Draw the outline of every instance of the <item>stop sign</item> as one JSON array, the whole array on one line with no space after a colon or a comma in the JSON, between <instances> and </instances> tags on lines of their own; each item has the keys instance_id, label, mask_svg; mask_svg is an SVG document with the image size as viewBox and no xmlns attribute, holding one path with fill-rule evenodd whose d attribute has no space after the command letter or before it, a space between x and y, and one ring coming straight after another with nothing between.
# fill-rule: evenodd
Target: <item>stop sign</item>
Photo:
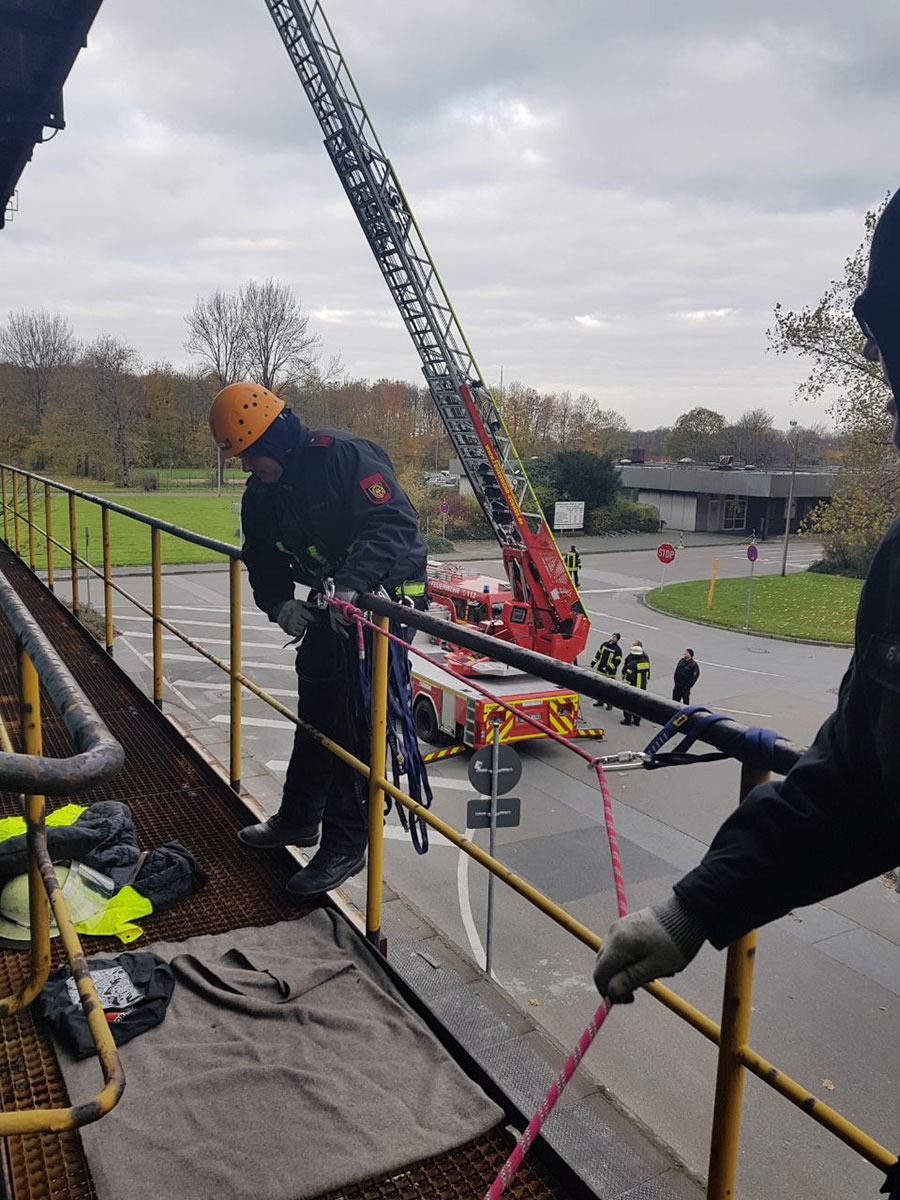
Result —
<instances>
[{"instance_id":1,"label":"stop sign","mask_svg":"<svg viewBox=\"0 0 900 1200\"><path fill-rule=\"evenodd\" d=\"M664 564L672 563L676 556L676 550L670 543L663 543L658 546L657 553L658 559Z\"/></svg>"}]
</instances>

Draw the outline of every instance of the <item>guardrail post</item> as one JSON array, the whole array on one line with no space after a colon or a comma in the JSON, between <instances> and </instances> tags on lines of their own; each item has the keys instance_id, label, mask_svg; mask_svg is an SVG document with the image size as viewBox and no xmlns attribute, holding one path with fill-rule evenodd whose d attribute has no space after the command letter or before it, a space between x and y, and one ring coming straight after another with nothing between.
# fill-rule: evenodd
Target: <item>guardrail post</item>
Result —
<instances>
[{"instance_id":1,"label":"guardrail post","mask_svg":"<svg viewBox=\"0 0 900 1200\"><path fill-rule=\"evenodd\" d=\"M383 786L385 776L389 643L386 634L389 628L389 619L378 615L375 619L380 632L372 634L373 662L371 688L370 741L368 795L368 844L366 936L376 947L380 949L383 870L384 795Z\"/></svg>"},{"instance_id":2,"label":"guardrail post","mask_svg":"<svg viewBox=\"0 0 900 1200\"><path fill-rule=\"evenodd\" d=\"M30 959L31 967L28 981L17 995L18 1009L28 1005L45 985L50 968L49 903L38 863L36 843L44 827L44 799L43 795L27 794L25 798L25 812L28 858L30 939ZM29 755L41 756L42 752L39 679L35 668L20 642L18 650L19 697L21 741L23 752Z\"/></svg>"},{"instance_id":3,"label":"guardrail post","mask_svg":"<svg viewBox=\"0 0 900 1200\"><path fill-rule=\"evenodd\" d=\"M77 533L75 496L70 493L68 497L70 550L72 605L72 611L77 617L80 607L79 598L77 549Z\"/></svg>"},{"instance_id":4,"label":"guardrail post","mask_svg":"<svg viewBox=\"0 0 900 1200\"><path fill-rule=\"evenodd\" d=\"M241 683L237 677L241 670L241 559L231 558L229 564L230 645L230 782L233 790L240 794L241 782Z\"/></svg>"},{"instance_id":5,"label":"guardrail post","mask_svg":"<svg viewBox=\"0 0 900 1200\"><path fill-rule=\"evenodd\" d=\"M2 508L3 534L4 541L8 543L9 538L8 525L8 516L6 504L6 470L5 466L0 466L0 508Z\"/></svg>"},{"instance_id":6,"label":"guardrail post","mask_svg":"<svg viewBox=\"0 0 900 1200\"><path fill-rule=\"evenodd\" d=\"M151 557L153 640L153 700L157 708L162 709L163 705L162 628L160 623L161 609L161 566L160 533L159 528L151 527Z\"/></svg>"},{"instance_id":7,"label":"guardrail post","mask_svg":"<svg viewBox=\"0 0 900 1200\"><path fill-rule=\"evenodd\" d=\"M19 520L18 483L18 473L14 468L12 471L12 495L14 538L14 549L17 556L20 556Z\"/></svg>"},{"instance_id":8,"label":"guardrail post","mask_svg":"<svg viewBox=\"0 0 900 1200\"><path fill-rule=\"evenodd\" d=\"M45 534L47 565L47 585L50 591L54 593L54 568L52 530L52 503L51 488L49 484L44 484L45 510Z\"/></svg>"},{"instance_id":9,"label":"guardrail post","mask_svg":"<svg viewBox=\"0 0 900 1200\"><path fill-rule=\"evenodd\" d=\"M112 604L111 569L111 557L109 523L109 509L104 505L101 510L103 562L105 638L106 650L109 655L113 655L114 632Z\"/></svg>"},{"instance_id":10,"label":"guardrail post","mask_svg":"<svg viewBox=\"0 0 900 1200\"><path fill-rule=\"evenodd\" d=\"M707 1200L732 1200L739 1154L744 1070L739 1054L747 1045L750 1021L756 940L756 930L728 946L708 1175ZM740 798L744 799L750 790L768 778L769 772L743 765L741 773Z\"/></svg>"},{"instance_id":11,"label":"guardrail post","mask_svg":"<svg viewBox=\"0 0 900 1200\"><path fill-rule=\"evenodd\" d=\"M33 574L36 570L35 549L34 524L33 494L32 481L30 474L26 478L26 495L28 528L29 550L29 564Z\"/></svg>"}]
</instances>

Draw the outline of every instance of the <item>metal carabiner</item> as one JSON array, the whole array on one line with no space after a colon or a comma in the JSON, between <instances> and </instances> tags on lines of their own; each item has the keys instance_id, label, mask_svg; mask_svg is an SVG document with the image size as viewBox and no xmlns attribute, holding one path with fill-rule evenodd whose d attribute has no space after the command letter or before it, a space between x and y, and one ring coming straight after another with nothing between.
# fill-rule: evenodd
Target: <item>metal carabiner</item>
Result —
<instances>
[{"instance_id":1,"label":"metal carabiner","mask_svg":"<svg viewBox=\"0 0 900 1200\"><path fill-rule=\"evenodd\" d=\"M645 752L628 750L599 756L591 760L589 767L599 764L606 770L628 770L641 769L651 758Z\"/></svg>"}]
</instances>

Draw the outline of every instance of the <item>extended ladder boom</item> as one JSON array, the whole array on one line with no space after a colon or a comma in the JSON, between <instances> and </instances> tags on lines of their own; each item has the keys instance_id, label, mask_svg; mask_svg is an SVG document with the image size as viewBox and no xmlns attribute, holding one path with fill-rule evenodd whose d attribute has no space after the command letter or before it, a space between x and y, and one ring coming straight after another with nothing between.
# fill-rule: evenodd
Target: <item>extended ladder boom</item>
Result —
<instances>
[{"instance_id":1,"label":"extended ladder boom","mask_svg":"<svg viewBox=\"0 0 900 1200\"><path fill-rule=\"evenodd\" d=\"M467 476L501 546L513 596L500 635L561 659L572 662L585 645L589 622L492 395L484 382L402 189L374 131L320 3L303 0L265 0L325 136L325 146L420 357L432 397Z\"/></svg>"}]
</instances>

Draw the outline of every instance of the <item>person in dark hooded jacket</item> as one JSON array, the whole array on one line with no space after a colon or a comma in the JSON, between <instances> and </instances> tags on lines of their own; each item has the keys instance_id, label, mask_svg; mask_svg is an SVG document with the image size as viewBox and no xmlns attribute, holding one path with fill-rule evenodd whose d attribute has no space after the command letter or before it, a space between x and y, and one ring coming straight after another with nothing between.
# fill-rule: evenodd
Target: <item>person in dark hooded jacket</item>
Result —
<instances>
[{"instance_id":1,"label":"person in dark hooded jacket","mask_svg":"<svg viewBox=\"0 0 900 1200\"><path fill-rule=\"evenodd\" d=\"M599 991L615 1002L632 1001L635 989L658 977L674 975L691 961L706 939L719 950L756 927L785 915L794 907L812 904L892 869L900 862L900 613L900 517L889 528L876 553L863 588L857 618L853 658L841 684L836 711L824 722L813 744L783 779L756 787L722 825L700 864L675 884L672 895L665 901L615 921L594 966L594 981ZM900 451L900 193L895 193L878 221L872 241L867 282L853 309L862 332L864 358L878 366L888 390L885 408L893 421L893 442ZM900 1200L900 1173L893 1167L885 1185L893 1200Z\"/></svg>"},{"instance_id":2,"label":"person in dark hooded jacket","mask_svg":"<svg viewBox=\"0 0 900 1200\"><path fill-rule=\"evenodd\" d=\"M391 599L416 603L424 597L427 554L412 504L396 480L391 460L382 448L364 438L334 430L312 431L271 391L253 383L233 383L214 399L209 418L214 440L227 456L238 456L249 476L242 504L243 557L256 605L298 645L296 664L299 681L299 717L359 757L368 758L363 736L367 719L362 700L357 647L334 609L322 610L316 601L331 579L337 597L353 604L360 593L384 588ZM280 810L267 821L241 829L238 836L244 844L259 850L288 845L313 846L322 843L309 865L289 879L288 892L304 898L336 888L364 866L368 825L359 780L353 769L298 727L287 771ZM297 582L311 590L303 600L294 596Z\"/></svg>"}]
</instances>

